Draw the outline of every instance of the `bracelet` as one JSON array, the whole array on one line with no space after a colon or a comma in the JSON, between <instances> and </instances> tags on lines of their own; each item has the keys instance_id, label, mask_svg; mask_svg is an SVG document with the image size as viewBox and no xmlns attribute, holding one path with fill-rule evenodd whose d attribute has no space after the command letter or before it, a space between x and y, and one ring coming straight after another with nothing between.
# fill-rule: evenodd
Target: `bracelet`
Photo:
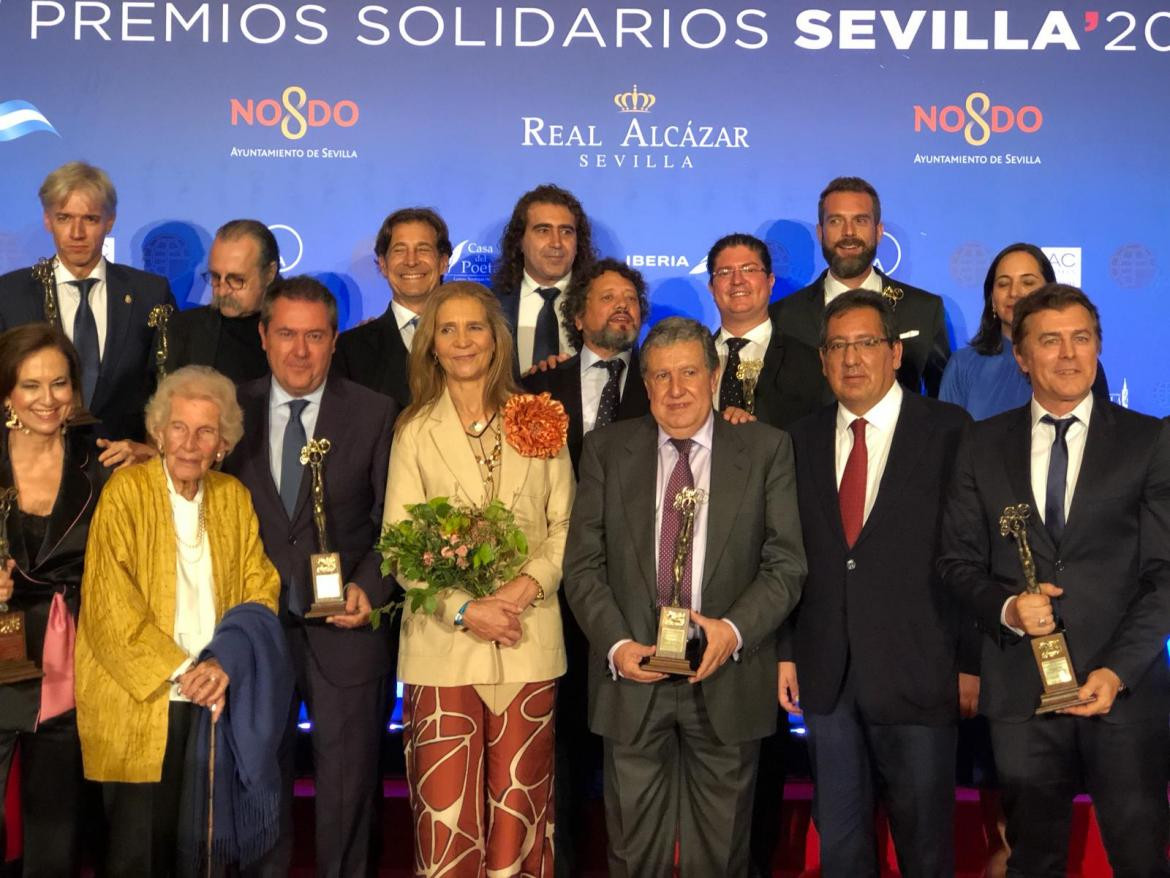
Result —
<instances>
[{"instance_id":1,"label":"bracelet","mask_svg":"<svg viewBox=\"0 0 1170 878\"><path fill-rule=\"evenodd\" d=\"M460 608L455 615L453 623L455 627L463 627L464 614L471 601L472 600L467 600Z\"/></svg>"},{"instance_id":2,"label":"bracelet","mask_svg":"<svg viewBox=\"0 0 1170 878\"><path fill-rule=\"evenodd\" d=\"M546 595L540 582L530 574L526 573L522 573L522 575L531 580L536 585L537 589L536 595L534 599L534 603L536 602L545 600Z\"/></svg>"}]
</instances>

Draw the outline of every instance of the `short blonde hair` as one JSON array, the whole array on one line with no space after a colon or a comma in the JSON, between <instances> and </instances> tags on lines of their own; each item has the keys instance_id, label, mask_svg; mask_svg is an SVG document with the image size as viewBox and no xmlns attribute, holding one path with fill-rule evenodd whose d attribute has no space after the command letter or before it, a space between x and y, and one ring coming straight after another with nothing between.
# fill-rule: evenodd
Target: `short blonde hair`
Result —
<instances>
[{"instance_id":1,"label":"short blonde hair","mask_svg":"<svg viewBox=\"0 0 1170 878\"><path fill-rule=\"evenodd\" d=\"M171 416L171 401L175 397L206 400L217 404L219 412L219 427L221 436L227 444L227 452L231 451L243 435L243 415L237 400L236 389L232 381L211 367L200 365L189 365L172 372L161 381L156 391L147 403L145 411L145 422L148 435L154 438Z\"/></svg>"},{"instance_id":2,"label":"short blonde hair","mask_svg":"<svg viewBox=\"0 0 1170 878\"><path fill-rule=\"evenodd\" d=\"M51 172L45 179L38 192L43 209L48 212L63 204L73 192L80 190L94 194L102 205L103 211L108 217L116 216L117 200L116 191L109 177L102 169L81 161L74 161L65 164Z\"/></svg>"}]
</instances>

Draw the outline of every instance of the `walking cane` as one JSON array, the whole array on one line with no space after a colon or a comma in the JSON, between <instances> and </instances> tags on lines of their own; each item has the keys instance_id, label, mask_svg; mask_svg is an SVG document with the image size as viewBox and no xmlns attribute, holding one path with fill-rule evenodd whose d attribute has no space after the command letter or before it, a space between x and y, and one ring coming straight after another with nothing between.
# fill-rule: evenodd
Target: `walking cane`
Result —
<instances>
[{"instance_id":1,"label":"walking cane","mask_svg":"<svg viewBox=\"0 0 1170 878\"><path fill-rule=\"evenodd\" d=\"M217 726L215 714L211 713L211 720L208 771L207 840L206 844L207 870L207 878L212 878L213 870L213 859L214 795L216 748L216 736Z\"/></svg>"}]
</instances>

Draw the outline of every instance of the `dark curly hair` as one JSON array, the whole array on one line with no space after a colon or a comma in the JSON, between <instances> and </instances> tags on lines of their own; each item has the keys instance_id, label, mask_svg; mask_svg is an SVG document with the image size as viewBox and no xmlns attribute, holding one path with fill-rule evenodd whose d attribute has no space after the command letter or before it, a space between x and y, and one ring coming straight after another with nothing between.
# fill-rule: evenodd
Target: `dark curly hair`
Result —
<instances>
[{"instance_id":1,"label":"dark curly hair","mask_svg":"<svg viewBox=\"0 0 1170 878\"><path fill-rule=\"evenodd\" d=\"M519 290L523 278L524 260L521 244L526 229L529 209L533 204L539 203L560 205L570 210L576 222L576 251L571 271L575 275L586 268L597 257L593 247L589 221L579 200L570 192L553 184L543 184L522 195L515 205L511 217L502 234L496 268L493 274L491 285L497 296Z\"/></svg>"},{"instance_id":2,"label":"dark curly hair","mask_svg":"<svg viewBox=\"0 0 1170 878\"><path fill-rule=\"evenodd\" d=\"M562 325L574 350L580 352L584 345L583 332L576 327L575 318L584 314L590 286L599 277L606 272L615 272L633 284L638 297L641 324L647 319L649 312L649 304L645 280L640 273L623 262L612 258L604 258L592 263L582 272L573 274L572 280L564 295L560 304Z\"/></svg>"},{"instance_id":3,"label":"dark curly hair","mask_svg":"<svg viewBox=\"0 0 1170 878\"><path fill-rule=\"evenodd\" d=\"M1034 244L1019 242L1007 246L995 256L988 270L983 284L984 302L978 331L970 341L970 345L979 353L986 356L998 354L1003 350L1003 338L1000 318L994 312L993 292L999 264L1005 257L1014 252L1026 252L1034 258L1039 266L1046 283L1053 283L1056 279L1055 272L1048 257Z\"/></svg>"}]
</instances>

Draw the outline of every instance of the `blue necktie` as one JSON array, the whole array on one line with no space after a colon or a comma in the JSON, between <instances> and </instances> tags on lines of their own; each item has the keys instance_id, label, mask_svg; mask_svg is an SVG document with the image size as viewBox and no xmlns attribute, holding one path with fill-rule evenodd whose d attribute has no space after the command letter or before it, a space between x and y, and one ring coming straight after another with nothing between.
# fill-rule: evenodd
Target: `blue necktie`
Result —
<instances>
[{"instance_id":1,"label":"blue necktie","mask_svg":"<svg viewBox=\"0 0 1170 878\"><path fill-rule=\"evenodd\" d=\"M68 282L78 288L80 296L73 326L73 342L79 354L82 377L82 395L84 404L91 406L100 372L100 348L96 320L89 302L89 295L92 289L98 282L98 278L87 278Z\"/></svg>"},{"instance_id":2,"label":"blue necktie","mask_svg":"<svg viewBox=\"0 0 1170 878\"><path fill-rule=\"evenodd\" d=\"M625 362L617 357L611 360L599 361L593 364L593 368L604 369L608 371L608 377L601 393L594 426L597 429L608 425L616 420L620 401L620 385L621 375L625 367Z\"/></svg>"},{"instance_id":3,"label":"blue necktie","mask_svg":"<svg viewBox=\"0 0 1170 878\"><path fill-rule=\"evenodd\" d=\"M1040 420L1055 427L1055 436L1051 451L1045 496L1045 525L1055 544L1059 545L1065 525L1065 502L1068 464L1067 431L1078 419L1074 416L1062 419L1057 419L1045 414Z\"/></svg>"},{"instance_id":4,"label":"blue necktie","mask_svg":"<svg viewBox=\"0 0 1170 878\"><path fill-rule=\"evenodd\" d=\"M560 348L560 340L559 325L556 314L555 301L561 290L555 287L548 287L535 290L544 300L538 315L535 327L533 355L533 364L546 360L550 356L559 354Z\"/></svg>"},{"instance_id":5,"label":"blue necktie","mask_svg":"<svg viewBox=\"0 0 1170 878\"><path fill-rule=\"evenodd\" d=\"M302 399L293 399L288 404L290 412L283 439L281 459L281 468L280 497L291 521L294 512L304 469L300 462L300 454L307 441L306 433L301 418L303 412L309 401Z\"/></svg>"}]
</instances>

